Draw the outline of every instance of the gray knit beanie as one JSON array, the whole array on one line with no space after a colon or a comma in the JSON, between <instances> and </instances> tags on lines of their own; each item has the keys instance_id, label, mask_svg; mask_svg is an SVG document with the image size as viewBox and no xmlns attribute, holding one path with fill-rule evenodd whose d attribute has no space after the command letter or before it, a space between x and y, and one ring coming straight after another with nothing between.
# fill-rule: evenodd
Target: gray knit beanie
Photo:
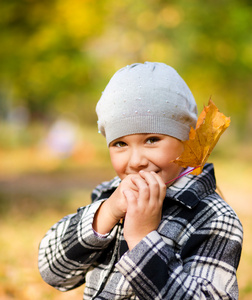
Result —
<instances>
[{"instance_id":1,"label":"gray knit beanie","mask_svg":"<svg viewBox=\"0 0 252 300\"><path fill-rule=\"evenodd\" d=\"M133 64L123 68L116 72L109 82L96 106L96 110L98 117L98 129L106 138L108 146L111 141L126 135L144 133L153 133L169 135L180 140L187 140L189 135L190 128L195 126L197 119L197 107L193 96L190 90L184 81L173 68L163 63L158 63L146 62L143 64Z\"/></svg>"}]
</instances>

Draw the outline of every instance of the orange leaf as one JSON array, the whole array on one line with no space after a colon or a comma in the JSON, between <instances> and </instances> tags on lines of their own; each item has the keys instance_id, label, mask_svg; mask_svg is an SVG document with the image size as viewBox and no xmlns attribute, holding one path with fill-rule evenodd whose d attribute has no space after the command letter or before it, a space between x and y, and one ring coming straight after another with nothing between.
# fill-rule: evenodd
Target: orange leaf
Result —
<instances>
[{"instance_id":1,"label":"orange leaf","mask_svg":"<svg viewBox=\"0 0 252 300\"><path fill-rule=\"evenodd\" d=\"M189 135L189 140L183 141L184 147L184 151L178 158L172 161L183 167L198 167L191 173L197 175L202 172L203 167L219 139L222 134L230 124L230 119L220 112L211 99L210 98L208 106L204 107L202 112L199 116L197 121L196 128L191 128Z\"/></svg>"}]
</instances>

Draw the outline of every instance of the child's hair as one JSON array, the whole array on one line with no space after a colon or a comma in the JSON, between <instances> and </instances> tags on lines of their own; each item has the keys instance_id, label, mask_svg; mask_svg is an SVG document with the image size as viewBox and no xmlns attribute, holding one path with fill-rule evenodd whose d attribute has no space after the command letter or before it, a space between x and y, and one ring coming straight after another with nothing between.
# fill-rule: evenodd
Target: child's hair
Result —
<instances>
[{"instance_id":1,"label":"child's hair","mask_svg":"<svg viewBox=\"0 0 252 300\"><path fill-rule=\"evenodd\" d=\"M108 146L111 141L126 135L144 133L153 133L170 135L180 140L184 140L188 139L190 128L195 126L197 118L197 106L190 90L184 81L176 71L171 67L163 63L149 62L142 64L134 64L125 67L116 72L106 87L96 107L96 111L98 116L98 129L106 138Z\"/></svg>"}]
</instances>

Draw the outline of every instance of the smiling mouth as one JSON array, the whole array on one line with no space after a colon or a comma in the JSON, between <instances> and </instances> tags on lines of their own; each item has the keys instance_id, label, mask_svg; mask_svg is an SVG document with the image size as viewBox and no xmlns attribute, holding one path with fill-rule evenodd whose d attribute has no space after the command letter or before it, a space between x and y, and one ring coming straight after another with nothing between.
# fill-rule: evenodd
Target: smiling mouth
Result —
<instances>
[{"instance_id":1,"label":"smiling mouth","mask_svg":"<svg viewBox=\"0 0 252 300\"><path fill-rule=\"evenodd\" d=\"M157 174L161 173L160 172L160 170L147 170L142 169L142 170L137 171L139 172L127 172L126 175L130 175L137 174L140 172L138 171L151 172L155 172Z\"/></svg>"}]
</instances>

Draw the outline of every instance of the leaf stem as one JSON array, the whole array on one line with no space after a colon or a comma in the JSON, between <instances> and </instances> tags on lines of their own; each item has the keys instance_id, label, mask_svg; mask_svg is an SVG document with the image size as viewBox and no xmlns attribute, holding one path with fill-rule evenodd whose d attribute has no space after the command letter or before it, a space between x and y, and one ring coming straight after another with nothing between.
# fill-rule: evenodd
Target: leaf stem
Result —
<instances>
[{"instance_id":1,"label":"leaf stem","mask_svg":"<svg viewBox=\"0 0 252 300\"><path fill-rule=\"evenodd\" d=\"M196 167L190 167L188 170L188 168L177 177L173 179L172 179L165 183L166 185L186 175L190 173L196 169L202 166L198 166Z\"/></svg>"}]
</instances>

